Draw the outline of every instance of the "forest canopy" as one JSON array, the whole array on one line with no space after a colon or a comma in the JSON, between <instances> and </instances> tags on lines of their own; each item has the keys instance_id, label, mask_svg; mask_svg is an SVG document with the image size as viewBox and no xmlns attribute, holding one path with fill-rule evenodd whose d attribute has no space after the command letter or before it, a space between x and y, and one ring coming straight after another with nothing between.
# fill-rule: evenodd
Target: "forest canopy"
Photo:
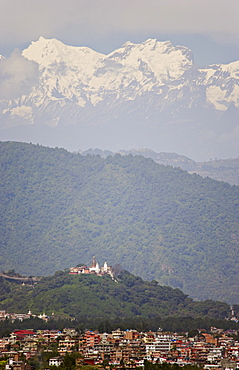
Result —
<instances>
[{"instance_id":1,"label":"forest canopy","mask_svg":"<svg viewBox=\"0 0 239 370\"><path fill-rule=\"evenodd\" d=\"M98 156L84 156L57 148L49 148L38 145L12 142L0 142L1 191L0 252L1 250L0 269L8 270L12 269L26 275L50 275L55 271L71 267L82 261L89 262L94 254L101 265L105 260L111 265L120 264L127 270L148 280L156 280L161 284L179 288L192 297L202 300L211 299L237 303L239 299L239 262L238 257L239 235L239 187L188 173L178 168L156 164L153 160L138 156L122 156L118 154L103 159Z\"/></svg>"}]
</instances>

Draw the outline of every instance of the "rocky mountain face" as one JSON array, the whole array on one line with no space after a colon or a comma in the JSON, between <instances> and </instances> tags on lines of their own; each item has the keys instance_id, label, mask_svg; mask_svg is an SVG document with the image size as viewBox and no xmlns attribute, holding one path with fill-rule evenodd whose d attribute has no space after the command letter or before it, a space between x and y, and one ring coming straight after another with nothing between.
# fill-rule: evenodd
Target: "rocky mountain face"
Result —
<instances>
[{"instance_id":1,"label":"rocky mountain face","mask_svg":"<svg viewBox=\"0 0 239 370\"><path fill-rule=\"evenodd\" d=\"M237 144L239 137L239 61L224 65L214 65L199 69L194 65L191 51L185 47L172 45L170 41L162 42L150 39L140 44L126 43L120 48L107 55L96 52L86 47L77 47L67 46L55 39L41 38L22 52L22 59L37 66L39 71L39 82L34 80L30 90L16 98L3 98L0 102L0 127L3 140L17 140L30 141L52 146L62 146L70 150L87 149L92 146L110 150L127 149L134 147L149 147L156 151L177 152L197 160L204 160L213 157L234 157L238 155ZM31 78L28 73L23 83Z\"/></svg>"}]
</instances>

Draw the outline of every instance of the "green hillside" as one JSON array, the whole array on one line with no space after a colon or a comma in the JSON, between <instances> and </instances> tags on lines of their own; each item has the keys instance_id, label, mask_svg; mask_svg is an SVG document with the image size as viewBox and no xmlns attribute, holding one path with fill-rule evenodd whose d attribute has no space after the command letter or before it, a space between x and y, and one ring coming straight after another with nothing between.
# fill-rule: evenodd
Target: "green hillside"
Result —
<instances>
[{"instance_id":1,"label":"green hillside","mask_svg":"<svg viewBox=\"0 0 239 370\"><path fill-rule=\"evenodd\" d=\"M198 174L203 177L209 177L216 180L221 181L227 182L232 185L239 185L239 158L227 159L217 159L211 160L207 162L196 162L189 158L185 156L174 153L168 153L162 152L158 153L146 148L141 149L121 150L119 153L123 155L141 155L147 158L153 159L156 163L180 168L190 173L194 173ZM80 153L83 155L89 154L94 155L99 155L104 158L110 155L114 155L115 153L106 150L94 149L89 149Z\"/></svg>"},{"instance_id":2,"label":"green hillside","mask_svg":"<svg viewBox=\"0 0 239 370\"><path fill-rule=\"evenodd\" d=\"M50 316L52 312L63 317L73 317L77 319L82 318L88 319L101 318L108 319L137 317L142 318L187 316L194 317L210 317L216 319L223 319L231 314L229 307L226 303L210 301L195 302L180 290L158 285L156 281L149 282L135 276L122 269L117 275L117 282L112 280L109 275L105 276L87 275L71 275L66 271L58 271L52 276L42 278L36 286L24 285L14 282L10 282L1 277L0 300L0 309L10 312L27 312L30 308L33 314L38 314L44 312Z\"/></svg>"},{"instance_id":3,"label":"green hillside","mask_svg":"<svg viewBox=\"0 0 239 370\"><path fill-rule=\"evenodd\" d=\"M194 298L203 299L225 300L230 303L239 303L239 260L238 256L239 236L239 187L207 178L203 179L198 174L191 175L180 169L159 165L152 160L139 156L110 156L104 159L97 156L84 156L73 154L58 148L52 149L37 145L9 142L1 142L0 147L0 160L1 176L0 269L6 270L13 269L23 274L32 275L50 275L55 271L73 266L80 261L89 262L94 254L101 265L105 260L112 265L119 263L128 270L148 280L156 279L161 284L179 288Z\"/></svg>"}]
</instances>

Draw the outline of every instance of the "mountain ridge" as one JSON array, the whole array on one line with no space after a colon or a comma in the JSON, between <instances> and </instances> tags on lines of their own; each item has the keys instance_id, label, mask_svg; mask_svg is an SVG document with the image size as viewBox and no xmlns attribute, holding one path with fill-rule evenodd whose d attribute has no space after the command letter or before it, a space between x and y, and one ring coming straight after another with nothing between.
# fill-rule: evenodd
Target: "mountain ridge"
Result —
<instances>
[{"instance_id":1,"label":"mountain ridge","mask_svg":"<svg viewBox=\"0 0 239 370\"><path fill-rule=\"evenodd\" d=\"M170 41L161 42L151 38L140 44L126 43L121 47L107 55L96 52L86 47L76 47L68 46L57 40L40 38L23 51L22 55L28 62L37 63L39 70L39 84L34 83L30 93L15 99L0 99L0 127L2 140L15 140L22 135L28 141L53 146L62 146L69 150L86 149L90 147L102 147L115 151L121 148L149 147L156 151L177 152L199 161L212 157L234 157L238 155L237 145L239 130L239 60L225 65L216 64L203 68L194 67L192 52L188 48L181 46L173 46ZM234 105L234 111L229 107ZM10 127L15 127L15 131Z\"/></svg>"},{"instance_id":2,"label":"mountain ridge","mask_svg":"<svg viewBox=\"0 0 239 370\"><path fill-rule=\"evenodd\" d=\"M231 185L239 185L239 158L219 159L211 159L207 162L196 162L189 158L185 156L174 153L168 153L162 152L158 153L150 149L146 148L141 148L139 149L124 150L120 150L116 153L123 155L127 155L131 154L136 155L141 155L147 158L153 159L156 163L180 168L186 171L191 174L196 173L203 177L209 177L216 180L228 182ZM108 150L102 150L97 148L93 149L91 148L85 151L78 151L82 155L100 155L103 159L110 155L114 155L117 154Z\"/></svg>"}]
</instances>

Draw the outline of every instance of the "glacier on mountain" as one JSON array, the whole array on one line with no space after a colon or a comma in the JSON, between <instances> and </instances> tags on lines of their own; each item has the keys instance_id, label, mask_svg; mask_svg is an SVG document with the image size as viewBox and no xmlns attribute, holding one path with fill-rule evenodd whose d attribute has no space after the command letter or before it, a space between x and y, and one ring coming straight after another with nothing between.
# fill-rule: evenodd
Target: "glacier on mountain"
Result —
<instances>
[{"instance_id":1,"label":"glacier on mountain","mask_svg":"<svg viewBox=\"0 0 239 370\"><path fill-rule=\"evenodd\" d=\"M219 157L238 156L236 141L239 137L239 61L224 65L214 65L199 69L194 66L192 53L188 48L181 46L173 46L170 41L160 42L152 38L140 44L127 42L120 48L107 55L102 54L85 47L67 46L58 40L41 38L22 52L24 58L37 64L39 69L39 81L32 86L30 93L11 99L1 99L0 134L3 140L16 140L38 142L52 146L63 146L70 150L86 149L90 147L102 147L103 149L116 150L124 148L146 146L158 151L171 151L186 155L196 160L202 160L215 156Z\"/></svg>"}]
</instances>

